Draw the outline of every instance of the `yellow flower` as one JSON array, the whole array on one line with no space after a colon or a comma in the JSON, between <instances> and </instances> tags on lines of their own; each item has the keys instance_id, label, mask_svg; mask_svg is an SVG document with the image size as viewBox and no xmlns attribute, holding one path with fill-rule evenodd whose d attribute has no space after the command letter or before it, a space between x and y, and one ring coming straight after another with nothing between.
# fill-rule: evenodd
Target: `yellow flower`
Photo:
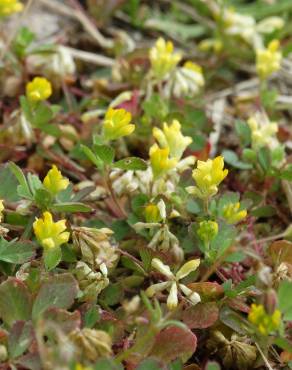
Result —
<instances>
[{"instance_id":1,"label":"yellow flower","mask_svg":"<svg viewBox=\"0 0 292 370\"><path fill-rule=\"evenodd\" d=\"M248 317L248 320L257 327L258 331L263 335L268 335L272 332L276 331L279 327L281 322L281 312L277 309L270 315L266 312L264 306L262 305L252 304L251 307Z\"/></svg>"},{"instance_id":2,"label":"yellow flower","mask_svg":"<svg viewBox=\"0 0 292 370\"><path fill-rule=\"evenodd\" d=\"M183 66L185 68L193 71L197 73L202 75L203 74L202 69L202 67L195 63L191 61L186 61Z\"/></svg>"},{"instance_id":3,"label":"yellow flower","mask_svg":"<svg viewBox=\"0 0 292 370\"><path fill-rule=\"evenodd\" d=\"M38 219L33 223L34 232L40 244L46 249L50 249L58 247L65 243L69 241L70 233L65 231L66 229L66 220L61 220L57 222L54 222L52 216L50 212L43 212L43 218Z\"/></svg>"},{"instance_id":4,"label":"yellow flower","mask_svg":"<svg viewBox=\"0 0 292 370\"><path fill-rule=\"evenodd\" d=\"M267 79L271 74L279 70L281 65L282 56L282 52L278 51L279 47L279 42L278 40L274 40L269 43L268 48L264 49L260 49L256 50L256 66L257 72L260 78L263 80Z\"/></svg>"},{"instance_id":5,"label":"yellow flower","mask_svg":"<svg viewBox=\"0 0 292 370\"><path fill-rule=\"evenodd\" d=\"M3 215L2 211L3 213L4 207L3 200L0 199L0 222L2 222Z\"/></svg>"},{"instance_id":6,"label":"yellow flower","mask_svg":"<svg viewBox=\"0 0 292 370\"><path fill-rule=\"evenodd\" d=\"M189 144L190 145L192 142L192 138L187 136L183 136L180 123L176 120L173 120L171 125L168 126L166 122L163 125L163 130L157 128L153 128L153 135L158 142L161 148L169 148L170 153L170 157L175 158L178 160L182 157L183 153Z\"/></svg>"},{"instance_id":7,"label":"yellow flower","mask_svg":"<svg viewBox=\"0 0 292 370\"><path fill-rule=\"evenodd\" d=\"M0 3L0 17L3 17L8 16L14 13L22 11L23 7L23 4L17 0L1 0Z\"/></svg>"},{"instance_id":8,"label":"yellow flower","mask_svg":"<svg viewBox=\"0 0 292 370\"><path fill-rule=\"evenodd\" d=\"M162 219L162 217L159 208L156 204L150 203L145 208L144 213L145 219L147 223L157 223L161 221Z\"/></svg>"},{"instance_id":9,"label":"yellow flower","mask_svg":"<svg viewBox=\"0 0 292 370\"><path fill-rule=\"evenodd\" d=\"M221 40L217 39L205 39L200 42L198 46L199 50L203 51L204 52L213 52L217 54L218 54L222 51L223 47L223 44Z\"/></svg>"},{"instance_id":10,"label":"yellow flower","mask_svg":"<svg viewBox=\"0 0 292 370\"><path fill-rule=\"evenodd\" d=\"M59 171L56 165L53 165L51 169L48 172L46 176L43 181L43 183L44 187L54 195L58 194L61 191L67 188L69 184L69 180L68 179L63 177L61 171Z\"/></svg>"},{"instance_id":11,"label":"yellow flower","mask_svg":"<svg viewBox=\"0 0 292 370\"><path fill-rule=\"evenodd\" d=\"M173 53L174 49L173 44L170 40L166 42L161 36L156 42L154 46L150 49L149 56L153 73L154 73L157 78L162 79L169 73L174 69L181 59L181 55L178 53Z\"/></svg>"},{"instance_id":12,"label":"yellow flower","mask_svg":"<svg viewBox=\"0 0 292 370\"><path fill-rule=\"evenodd\" d=\"M203 242L208 243L214 239L218 233L218 226L217 222L213 221L203 221L199 223L199 227L197 232L199 237Z\"/></svg>"},{"instance_id":13,"label":"yellow flower","mask_svg":"<svg viewBox=\"0 0 292 370\"><path fill-rule=\"evenodd\" d=\"M222 156L218 156L213 160L209 159L206 161L197 161L197 168L193 172L192 176L196 183L196 187L188 187L187 190L189 193L193 194L202 199L206 199L214 195L218 192L218 186L224 179L228 175L228 170L224 168L224 159Z\"/></svg>"},{"instance_id":14,"label":"yellow flower","mask_svg":"<svg viewBox=\"0 0 292 370\"><path fill-rule=\"evenodd\" d=\"M278 127L277 123L273 122L266 122L264 118L262 123L258 121L255 117L251 117L247 122L251 130L252 146L255 149L259 149L265 146L269 146L278 139L276 139L275 135L278 131Z\"/></svg>"},{"instance_id":15,"label":"yellow flower","mask_svg":"<svg viewBox=\"0 0 292 370\"><path fill-rule=\"evenodd\" d=\"M28 99L32 101L42 101L48 99L52 94L52 86L50 82L45 78L41 77L35 77L33 80L26 85L26 94Z\"/></svg>"},{"instance_id":16,"label":"yellow flower","mask_svg":"<svg viewBox=\"0 0 292 370\"><path fill-rule=\"evenodd\" d=\"M153 144L150 149L149 153L150 157L150 161L154 178L158 178L158 177L162 176L175 167L177 163L177 159L173 158L174 159L169 159L169 148L167 147L163 149L159 148L157 144Z\"/></svg>"},{"instance_id":17,"label":"yellow flower","mask_svg":"<svg viewBox=\"0 0 292 370\"><path fill-rule=\"evenodd\" d=\"M247 211L245 210L240 210L240 203L238 202L234 203L231 203L226 205L223 209L223 216L228 224L234 224L240 221L246 217L247 213Z\"/></svg>"},{"instance_id":18,"label":"yellow flower","mask_svg":"<svg viewBox=\"0 0 292 370\"><path fill-rule=\"evenodd\" d=\"M126 111L125 109L117 109L109 108L106 113L105 118L103 124L103 131L105 139L110 140L115 140L124 136L130 135L135 129L135 125L130 123L132 118L131 113Z\"/></svg>"},{"instance_id":19,"label":"yellow flower","mask_svg":"<svg viewBox=\"0 0 292 370\"><path fill-rule=\"evenodd\" d=\"M87 366L83 366L82 364L78 363L75 365L75 370L92 370L92 368Z\"/></svg>"}]
</instances>

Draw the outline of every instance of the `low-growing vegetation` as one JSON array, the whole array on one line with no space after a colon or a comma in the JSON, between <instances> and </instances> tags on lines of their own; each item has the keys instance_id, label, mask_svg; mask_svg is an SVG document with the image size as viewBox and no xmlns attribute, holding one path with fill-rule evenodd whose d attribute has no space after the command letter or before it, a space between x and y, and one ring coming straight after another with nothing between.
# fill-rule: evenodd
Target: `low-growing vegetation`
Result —
<instances>
[{"instance_id":1,"label":"low-growing vegetation","mask_svg":"<svg viewBox=\"0 0 292 370\"><path fill-rule=\"evenodd\" d=\"M292 76L291 40L292 0L216 0L154 1L0 0L0 139L1 151L0 186L0 369L39 370L153 370L292 369L292 132L291 128Z\"/></svg>"}]
</instances>

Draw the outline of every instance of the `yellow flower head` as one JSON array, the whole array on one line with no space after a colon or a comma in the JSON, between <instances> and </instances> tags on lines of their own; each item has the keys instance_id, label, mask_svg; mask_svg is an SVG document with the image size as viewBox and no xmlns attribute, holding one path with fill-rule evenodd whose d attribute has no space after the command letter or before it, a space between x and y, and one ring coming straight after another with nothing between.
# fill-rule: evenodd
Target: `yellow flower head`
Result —
<instances>
[{"instance_id":1,"label":"yellow flower head","mask_svg":"<svg viewBox=\"0 0 292 370\"><path fill-rule=\"evenodd\" d=\"M223 216L228 224L233 224L237 223L246 217L247 213L247 211L245 210L240 210L240 203L238 202L234 203L231 203L226 205L223 209Z\"/></svg>"},{"instance_id":2,"label":"yellow flower head","mask_svg":"<svg viewBox=\"0 0 292 370\"><path fill-rule=\"evenodd\" d=\"M207 243L211 241L215 238L218 233L218 226L217 222L208 220L209 221L204 221L200 222L199 227L197 231L199 237L203 242Z\"/></svg>"},{"instance_id":3,"label":"yellow flower head","mask_svg":"<svg viewBox=\"0 0 292 370\"><path fill-rule=\"evenodd\" d=\"M156 223L161 221L162 219L162 217L159 208L156 204L150 203L145 208L144 213L145 219L147 223Z\"/></svg>"},{"instance_id":4,"label":"yellow flower head","mask_svg":"<svg viewBox=\"0 0 292 370\"><path fill-rule=\"evenodd\" d=\"M2 213L4 209L3 199L2 201L0 198L0 222L1 222L3 217L3 213Z\"/></svg>"},{"instance_id":5,"label":"yellow flower head","mask_svg":"<svg viewBox=\"0 0 292 370\"><path fill-rule=\"evenodd\" d=\"M23 4L17 0L0 0L0 17L3 17L8 16L14 13L22 11L23 7Z\"/></svg>"},{"instance_id":6,"label":"yellow flower head","mask_svg":"<svg viewBox=\"0 0 292 370\"><path fill-rule=\"evenodd\" d=\"M115 140L124 136L130 135L135 129L135 125L130 123L132 118L131 113L126 111L125 109L117 109L109 108L106 113L105 118L103 124L103 131L105 139L110 140Z\"/></svg>"},{"instance_id":7,"label":"yellow flower head","mask_svg":"<svg viewBox=\"0 0 292 370\"><path fill-rule=\"evenodd\" d=\"M69 184L69 180L68 179L63 177L61 171L59 171L56 165L53 165L51 169L48 172L46 176L43 181L43 183L44 187L54 195L56 195L61 191L67 188Z\"/></svg>"},{"instance_id":8,"label":"yellow flower head","mask_svg":"<svg viewBox=\"0 0 292 370\"><path fill-rule=\"evenodd\" d=\"M195 63L191 61L186 61L183 66L185 68L202 75L203 74L202 67Z\"/></svg>"},{"instance_id":9,"label":"yellow flower head","mask_svg":"<svg viewBox=\"0 0 292 370\"><path fill-rule=\"evenodd\" d=\"M78 363L75 365L75 370L92 370L92 367L84 366L82 364Z\"/></svg>"},{"instance_id":10,"label":"yellow flower head","mask_svg":"<svg viewBox=\"0 0 292 370\"><path fill-rule=\"evenodd\" d=\"M170 157L175 158L178 160L182 157L183 153L189 144L190 145L192 142L192 138L187 136L183 136L180 123L176 120L173 120L171 125L168 126L166 122L163 125L163 130L157 128L153 128L153 135L158 142L161 148L169 148L170 153Z\"/></svg>"},{"instance_id":11,"label":"yellow flower head","mask_svg":"<svg viewBox=\"0 0 292 370\"><path fill-rule=\"evenodd\" d=\"M169 159L169 149L168 147L164 148L163 149L159 148L157 144L153 144L150 149L149 153L150 157L150 161L154 178L157 178L162 176L175 167L177 163L177 159L173 158L174 159Z\"/></svg>"},{"instance_id":12,"label":"yellow flower head","mask_svg":"<svg viewBox=\"0 0 292 370\"><path fill-rule=\"evenodd\" d=\"M62 175L61 171L59 171L57 166L53 164L52 168L50 170L47 174L47 175L44 179L43 183L45 188L51 193L56 196L61 190L65 190L68 186L70 182L69 181L69 180L62 176Z\"/></svg>"},{"instance_id":13,"label":"yellow flower head","mask_svg":"<svg viewBox=\"0 0 292 370\"><path fill-rule=\"evenodd\" d=\"M223 44L221 40L217 39L205 39L200 42L198 46L199 50L203 51L204 52L215 52L213 53L218 54L222 51L223 47Z\"/></svg>"},{"instance_id":14,"label":"yellow flower head","mask_svg":"<svg viewBox=\"0 0 292 370\"><path fill-rule=\"evenodd\" d=\"M52 94L52 86L50 82L45 78L41 77L35 77L33 80L26 85L26 94L28 99L32 101L42 101L48 99Z\"/></svg>"},{"instance_id":15,"label":"yellow flower head","mask_svg":"<svg viewBox=\"0 0 292 370\"><path fill-rule=\"evenodd\" d=\"M169 73L174 69L181 59L181 55L178 53L174 53L174 49L173 44L170 40L166 42L161 36L156 42L154 46L150 49L149 56L153 73L154 73L157 78L162 79Z\"/></svg>"},{"instance_id":16,"label":"yellow flower head","mask_svg":"<svg viewBox=\"0 0 292 370\"><path fill-rule=\"evenodd\" d=\"M278 40L274 40L269 43L268 48L264 49L258 49L256 52L256 66L257 72L260 78L263 80L267 79L271 74L279 70L281 65L282 56L282 52L278 51L279 47L279 42Z\"/></svg>"},{"instance_id":17,"label":"yellow flower head","mask_svg":"<svg viewBox=\"0 0 292 370\"><path fill-rule=\"evenodd\" d=\"M276 134L278 131L278 127L277 123L273 122L268 122L261 124L255 117L251 117L247 122L251 130L252 146L256 150L262 148L260 147L269 146L276 138Z\"/></svg>"},{"instance_id":18,"label":"yellow flower head","mask_svg":"<svg viewBox=\"0 0 292 370\"><path fill-rule=\"evenodd\" d=\"M277 309L274 311L272 315L269 315L265 310L264 306L262 305L252 304L251 307L248 317L248 320L257 327L258 331L263 335L268 335L272 332L276 331L279 327L281 322L281 312Z\"/></svg>"},{"instance_id":19,"label":"yellow flower head","mask_svg":"<svg viewBox=\"0 0 292 370\"><path fill-rule=\"evenodd\" d=\"M52 216L50 212L43 212L43 218L37 219L36 220L33 225L34 232L40 244L46 249L50 249L58 247L65 243L69 241L70 233L65 231L66 229L66 220L61 220L54 223Z\"/></svg>"},{"instance_id":20,"label":"yellow flower head","mask_svg":"<svg viewBox=\"0 0 292 370\"><path fill-rule=\"evenodd\" d=\"M188 191L202 199L206 199L214 195L218 192L218 186L224 179L228 175L228 170L224 168L224 159L222 156L218 156L213 160L209 159L206 161L197 161L197 168L193 172L192 176L196 183L196 186L187 188Z\"/></svg>"}]
</instances>

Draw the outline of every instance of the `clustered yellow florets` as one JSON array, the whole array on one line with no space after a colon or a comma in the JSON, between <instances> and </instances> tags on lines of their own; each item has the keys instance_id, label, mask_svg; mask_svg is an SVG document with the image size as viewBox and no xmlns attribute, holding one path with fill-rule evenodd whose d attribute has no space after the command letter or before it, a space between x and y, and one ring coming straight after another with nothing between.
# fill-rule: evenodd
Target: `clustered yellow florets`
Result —
<instances>
[{"instance_id":1,"label":"clustered yellow florets","mask_svg":"<svg viewBox=\"0 0 292 370\"><path fill-rule=\"evenodd\" d=\"M240 210L240 202L235 202L237 203L231 203L226 205L223 209L223 216L228 224L233 224L237 223L245 218L247 214L247 211L245 210Z\"/></svg>"},{"instance_id":2,"label":"clustered yellow florets","mask_svg":"<svg viewBox=\"0 0 292 370\"><path fill-rule=\"evenodd\" d=\"M154 178L157 178L162 176L172 169L176 167L188 145L192 142L192 137L184 136L181 131L181 125L177 120L173 120L171 124L169 125L166 123L163 124L163 129L157 128L158 127L153 128L153 136L157 141L159 145L156 143L151 146L149 153L151 166Z\"/></svg>"},{"instance_id":3,"label":"clustered yellow florets","mask_svg":"<svg viewBox=\"0 0 292 370\"><path fill-rule=\"evenodd\" d=\"M50 82L45 78L41 77L35 77L33 80L26 85L26 92L27 98L31 101L37 102L38 101L42 101L48 99L52 94L52 86Z\"/></svg>"},{"instance_id":4,"label":"clustered yellow florets","mask_svg":"<svg viewBox=\"0 0 292 370\"><path fill-rule=\"evenodd\" d=\"M279 70L281 65L282 55L282 54L279 50L279 42L278 40L275 40L271 41L266 49L260 49L256 50L256 66L257 72L260 78L263 80L267 79L271 74Z\"/></svg>"},{"instance_id":5,"label":"clustered yellow florets","mask_svg":"<svg viewBox=\"0 0 292 370\"><path fill-rule=\"evenodd\" d=\"M126 111L125 109L117 109L109 108L106 113L105 118L103 124L103 135L106 140L115 140L122 137L130 135L135 129L135 125L130 123L132 118L131 113Z\"/></svg>"},{"instance_id":6,"label":"clustered yellow florets","mask_svg":"<svg viewBox=\"0 0 292 370\"><path fill-rule=\"evenodd\" d=\"M210 159L206 161L197 161L197 168L193 172L192 176L196 183L196 186L188 187L187 190L189 193L193 194L202 199L207 199L210 197L215 195L218 191L218 186L224 179L228 175L228 170L224 168L224 158L221 156L217 156L214 160Z\"/></svg>"},{"instance_id":7,"label":"clustered yellow florets","mask_svg":"<svg viewBox=\"0 0 292 370\"><path fill-rule=\"evenodd\" d=\"M174 49L173 44L170 40L166 42L161 36L156 42L155 46L151 47L149 54L152 70L155 75L158 79L162 79L174 69L181 59L181 55L178 53L174 53Z\"/></svg>"},{"instance_id":8,"label":"clustered yellow florets","mask_svg":"<svg viewBox=\"0 0 292 370\"><path fill-rule=\"evenodd\" d=\"M56 166L54 164L47 174L43 181L43 183L44 187L54 195L57 195L60 191L64 190L68 187L69 183L68 179L63 177L61 171L60 172Z\"/></svg>"},{"instance_id":9,"label":"clustered yellow florets","mask_svg":"<svg viewBox=\"0 0 292 370\"><path fill-rule=\"evenodd\" d=\"M203 221L199 223L199 227L197 232L199 237L203 242L208 243L212 241L216 236L218 233L218 223L214 221L206 220L208 221Z\"/></svg>"},{"instance_id":10,"label":"clustered yellow florets","mask_svg":"<svg viewBox=\"0 0 292 370\"><path fill-rule=\"evenodd\" d=\"M260 124L256 118L255 117L251 117L247 122L249 126L251 131L252 147L257 150L258 149L265 146L269 146L271 142L275 137L277 132L278 132L278 127L277 123L273 122L267 122L264 124Z\"/></svg>"},{"instance_id":11,"label":"clustered yellow florets","mask_svg":"<svg viewBox=\"0 0 292 370\"><path fill-rule=\"evenodd\" d=\"M193 142L192 138L187 136L183 136L180 123L177 120L173 120L171 125L167 125L167 123L163 123L163 130L157 128L153 128L153 136L158 142L161 148L169 148L169 153L170 157L175 158L178 160L182 157L183 153L188 146Z\"/></svg>"},{"instance_id":12,"label":"clustered yellow florets","mask_svg":"<svg viewBox=\"0 0 292 370\"><path fill-rule=\"evenodd\" d=\"M43 212L43 218L36 219L33 225L34 232L39 242L45 249L49 249L56 248L69 241L70 233L65 231L66 229L66 220L61 220L54 223L51 212Z\"/></svg>"},{"instance_id":13,"label":"clustered yellow florets","mask_svg":"<svg viewBox=\"0 0 292 370\"><path fill-rule=\"evenodd\" d=\"M170 159L169 156L170 149L167 147L163 149L159 148L157 144L153 144L150 149L149 153L151 166L154 178L157 178L162 176L166 174L167 172L175 167L177 163L177 159L174 158Z\"/></svg>"},{"instance_id":14,"label":"clustered yellow florets","mask_svg":"<svg viewBox=\"0 0 292 370\"><path fill-rule=\"evenodd\" d=\"M264 306L262 305L252 304L248 317L248 320L257 327L258 331L263 335L268 335L277 330L278 330L281 322L281 314L280 310L276 309L271 315L266 312Z\"/></svg>"},{"instance_id":15,"label":"clustered yellow florets","mask_svg":"<svg viewBox=\"0 0 292 370\"><path fill-rule=\"evenodd\" d=\"M23 4L17 0L1 0L0 3L0 17L3 17L11 15L11 14L19 12L23 10Z\"/></svg>"}]
</instances>

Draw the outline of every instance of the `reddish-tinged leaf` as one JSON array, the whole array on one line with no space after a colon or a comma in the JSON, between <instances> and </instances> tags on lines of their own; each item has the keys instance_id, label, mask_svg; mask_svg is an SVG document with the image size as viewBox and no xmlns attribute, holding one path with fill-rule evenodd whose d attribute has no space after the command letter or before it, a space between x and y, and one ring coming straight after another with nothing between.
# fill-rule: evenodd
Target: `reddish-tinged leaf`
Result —
<instances>
[{"instance_id":1,"label":"reddish-tinged leaf","mask_svg":"<svg viewBox=\"0 0 292 370\"><path fill-rule=\"evenodd\" d=\"M230 307L234 309L245 313L249 313L250 307L245 303L243 299L237 298L233 298L235 299L228 299L227 303L229 307Z\"/></svg>"},{"instance_id":2,"label":"reddish-tinged leaf","mask_svg":"<svg viewBox=\"0 0 292 370\"><path fill-rule=\"evenodd\" d=\"M224 296L224 290L222 286L215 282L198 282L196 283L192 283L188 284L188 287L195 292L196 292L200 295L202 300L208 300L217 299Z\"/></svg>"},{"instance_id":3,"label":"reddish-tinged leaf","mask_svg":"<svg viewBox=\"0 0 292 370\"><path fill-rule=\"evenodd\" d=\"M27 287L22 281L15 278L9 278L0 285L0 317L7 325L11 326L17 321L21 320L25 321L30 319L31 313L31 295Z\"/></svg>"},{"instance_id":4,"label":"reddish-tinged leaf","mask_svg":"<svg viewBox=\"0 0 292 370\"><path fill-rule=\"evenodd\" d=\"M208 302L206 303L200 303L195 306L189 308L184 311L182 317L183 322L190 328L193 329L195 328L200 329L207 328L213 325L217 321L219 314L219 310L215 302Z\"/></svg>"},{"instance_id":5,"label":"reddish-tinged leaf","mask_svg":"<svg viewBox=\"0 0 292 370\"><path fill-rule=\"evenodd\" d=\"M194 155L197 159L205 161L209 158L209 154L211 150L211 144L208 142L207 141L203 149L199 151L192 151L192 153L190 154Z\"/></svg>"},{"instance_id":6,"label":"reddish-tinged leaf","mask_svg":"<svg viewBox=\"0 0 292 370\"><path fill-rule=\"evenodd\" d=\"M22 321L17 321L13 326L9 335L8 342L8 348L9 356L12 358L16 358L23 354L28 348L30 345L33 338L33 329L32 322L30 321L26 322Z\"/></svg>"},{"instance_id":7,"label":"reddish-tinged leaf","mask_svg":"<svg viewBox=\"0 0 292 370\"><path fill-rule=\"evenodd\" d=\"M54 322L54 324L57 324L60 329L65 333L69 333L74 330L80 328L81 324L81 316L79 311L69 312L63 309L59 308L49 308L44 314L43 318L46 320Z\"/></svg>"},{"instance_id":8,"label":"reddish-tinged leaf","mask_svg":"<svg viewBox=\"0 0 292 370\"><path fill-rule=\"evenodd\" d=\"M133 116L137 115L139 108L139 90L134 90L132 96L130 100L125 101L116 107L118 108L122 108L126 110L132 114Z\"/></svg>"},{"instance_id":9,"label":"reddish-tinged leaf","mask_svg":"<svg viewBox=\"0 0 292 370\"><path fill-rule=\"evenodd\" d=\"M78 290L78 285L76 281L72 275L68 273L57 275L51 277L44 283L42 285L35 300L33 307L32 314L33 319L36 319L48 309L51 308L60 308L67 309L71 307L77 294Z\"/></svg>"},{"instance_id":10,"label":"reddish-tinged leaf","mask_svg":"<svg viewBox=\"0 0 292 370\"><path fill-rule=\"evenodd\" d=\"M182 358L184 361L191 357L195 351L197 346L197 338L194 333L187 329L183 329L175 326L171 326L161 331L158 335L157 335L150 355L158 358L166 362L170 362L177 358Z\"/></svg>"},{"instance_id":11,"label":"reddish-tinged leaf","mask_svg":"<svg viewBox=\"0 0 292 370\"><path fill-rule=\"evenodd\" d=\"M29 353L19 358L15 364L20 365L26 369L35 370L41 370L43 369L41 361L39 356L38 353Z\"/></svg>"}]
</instances>

